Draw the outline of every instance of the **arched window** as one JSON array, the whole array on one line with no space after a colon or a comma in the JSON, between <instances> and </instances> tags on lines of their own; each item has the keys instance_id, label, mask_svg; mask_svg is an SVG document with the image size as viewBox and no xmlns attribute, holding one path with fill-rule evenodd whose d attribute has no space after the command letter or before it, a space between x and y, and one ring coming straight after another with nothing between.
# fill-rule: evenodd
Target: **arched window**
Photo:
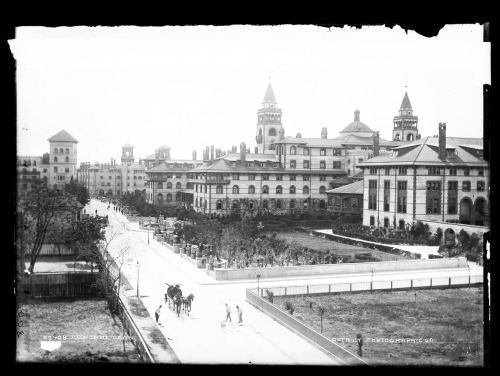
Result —
<instances>
[{"instance_id":1,"label":"arched window","mask_svg":"<svg viewBox=\"0 0 500 376\"><path fill-rule=\"evenodd\" d=\"M266 185L265 184L262 188L262 193L264 194L268 194L269 192L269 187Z\"/></svg>"},{"instance_id":2,"label":"arched window","mask_svg":"<svg viewBox=\"0 0 500 376\"><path fill-rule=\"evenodd\" d=\"M407 135L407 141L413 141L414 138L413 133L412 135L411 133Z\"/></svg>"},{"instance_id":3,"label":"arched window","mask_svg":"<svg viewBox=\"0 0 500 376\"><path fill-rule=\"evenodd\" d=\"M164 194L160 193L157 195L158 201L158 202L162 202L163 200L163 195Z\"/></svg>"},{"instance_id":4,"label":"arched window","mask_svg":"<svg viewBox=\"0 0 500 376\"><path fill-rule=\"evenodd\" d=\"M59 150L59 154L63 154L64 152L63 148L60 148Z\"/></svg>"},{"instance_id":5,"label":"arched window","mask_svg":"<svg viewBox=\"0 0 500 376\"><path fill-rule=\"evenodd\" d=\"M262 204L263 209L268 209L268 207L269 205L267 200L264 200Z\"/></svg>"},{"instance_id":6,"label":"arched window","mask_svg":"<svg viewBox=\"0 0 500 376\"><path fill-rule=\"evenodd\" d=\"M290 194L295 194L296 192L296 187L292 185L291 187L290 185Z\"/></svg>"},{"instance_id":7,"label":"arched window","mask_svg":"<svg viewBox=\"0 0 500 376\"><path fill-rule=\"evenodd\" d=\"M162 189L163 187L163 183L162 182L158 182L158 188Z\"/></svg>"},{"instance_id":8,"label":"arched window","mask_svg":"<svg viewBox=\"0 0 500 376\"><path fill-rule=\"evenodd\" d=\"M57 156L54 156L54 162L58 162L58 160Z\"/></svg>"},{"instance_id":9,"label":"arched window","mask_svg":"<svg viewBox=\"0 0 500 376\"><path fill-rule=\"evenodd\" d=\"M54 154L58 154L58 149L56 148L54 148L54 152L53 150Z\"/></svg>"},{"instance_id":10,"label":"arched window","mask_svg":"<svg viewBox=\"0 0 500 376\"><path fill-rule=\"evenodd\" d=\"M281 191L283 191L282 186L277 186L276 189L276 194L280 194L284 193Z\"/></svg>"},{"instance_id":11,"label":"arched window","mask_svg":"<svg viewBox=\"0 0 500 376\"><path fill-rule=\"evenodd\" d=\"M294 209L295 207L295 200L291 199L293 200L290 200L289 205L290 209Z\"/></svg>"},{"instance_id":12,"label":"arched window","mask_svg":"<svg viewBox=\"0 0 500 376\"><path fill-rule=\"evenodd\" d=\"M290 153L291 155L295 155L296 153L296 147L294 146L293 145L290 149Z\"/></svg>"},{"instance_id":13,"label":"arched window","mask_svg":"<svg viewBox=\"0 0 500 376\"><path fill-rule=\"evenodd\" d=\"M179 182L177 182L176 185L176 189L181 189L182 188L182 184Z\"/></svg>"},{"instance_id":14,"label":"arched window","mask_svg":"<svg viewBox=\"0 0 500 376\"><path fill-rule=\"evenodd\" d=\"M232 208L234 209L238 209L239 205L239 204L238 200L233 200L232 204Z\"/></svg>"},{"instance_id":15,"label":"arched window","mask_svg":"<svg viewBox=\"0 0 500 376\"><path fill-rule=\"evenodd\" d=\"M250 194L255 194L255 188L252 184L250 187L249 185L248 192Z\"/></svg>"},{"instance_id":16,"label":"arched window","mask_svg":"<svg viewBox=\"0 0 500 376\"><path fill-rule=\"evenodd\" d=\"M222 194L223 192L223 186L219 184L219 185L216 186L216 193L218 194Z\"/></svg>"},{"instance_id":17,"label":"arched window","mask_svg":"<svg viewBox=\"0 0 500 376\"><path fill-rule=\"evenodd\" d=\"M305 194L309 194L309 188L308 186L304 186L303 189L303 193Z\"/></svg>"},{"instance_id":18,"label":"arched window","mask_svg":"<svg viewBox=\"0 0 500 376\"><path fill-rule=\"evenodd\" d=\"M309 148L305 147L303 151L303 155L309 155Z\"/></svg>"},{"instance_id":19,"label":"arched window","mask_svg":"<svg viewBox=\"0 0 500 376\"><path fill-rule=\"evenodd\" d=\"M270 128L269 131L269 136L276 136L276 129L274 128Z\"/></svg>"},{"instance_id":20,"label":"arched window","mask_svg":"<svg viewBox=\"0 0 500 376\"><path fill-rule=\"evenodd\" d=\"M138 179L141 180L142 178L142 176L138 176Z\"/></svg>"},{"instance_id":21,"label":"arched window","mask_svg":"<svg viewBox=\"0 0 500 376\"><path fill-rule=\"evenodd\" d=\"M249 209L252 210L255 208L255 204L253 200L250 200L249 203Z\"/></svg>"},{"instance_id":22,"label":"arched window","mask_svg":"<svg viewBox=\"0 0 500 376\"><path fill-rule=\"evenodd\" d=\"M320 156L326 156L326 148L321 148L320 151Z\"/></svg>"},{"instance_id":23,"label":"arched window","mask_svg":"<svg viewBox=\"0 0 500 376\"><path fill-rule=\"evenodd\" d=\"M320 201L319 205L320 209L325 209L326 205L325 207L325 200L320 200Z\"/></svg>"},{"instance_id":24,"label":"arched window","mask_svg":"<svg viewBox=\"0 0 500 376\"><path fill-rule=\"evenodd\" d=\"M182 200L182 196L180 192L177 192L176 195L176 201L180 202Z\"/></svg>"},{"instance_id":25,"label":"arched window","mask_svg":"<svg viewBox=\"0 0 500 376\"><path fill-rule=\"evenodd\" d=\"M278 199L276 203L276 207L277 209L281 209L282 207L282 201Z\"/></svg>"},{"instance_id":26,"label":"arched window","mask_svg":"<svg viewBox=\"0 0 500 376\"><path fill-rule=\"evenodd\" d=\"M66 148L65 151L66 154L69 154L69 148Z\"/></svg>"},{"instance_id":27,"label":"arched window","mask_svg":"<svg viewBox=\"0 0 500 376\"><path fill-rule=\"evenodd\" d=\"M216 203L216 208L217 210L221 210L222 208L222 200L218 200Z\"/></svg>"},{"instance_id":28,"label":"arched window","mask_svg":"<svg viewBox=\"0 0 500 376\"><path fill-rule=\"evenodd\" d=\"M167 182L167 184L166 188L168 189L172 189L172 183L171 182Z\"/></svg>"},{"instance_id":29,"label":"arched window","mask_svg":"<svg viewBox=\"0 0 500 376\"><path fill-rule=\"evenodd\" d=\"M171 202L172 200L172 194L170 193L168 193L166 197L167 197L167 202Z\"/></svg>"},{"instance_id":30,"label":"arched window","mask_svg":"<svg viewBox=\"0 0 500 376\"><path fill-rule=\"evenodd\" d=\"M69 158L67 155L65 158L65 162L68 163L69 163Z\"/></svg>"},{"instance_id":31,"label":"arched window","mask_svg":"<svg viewBox=\"0 0 500 376\"><path fill-rule=\"evenodd\" d=\"M134 176L133 179L136 180L137 180L137 176ZM111 175L110 178L111 180Z\"/></svg>"},{"instance_id":32,"label":"arched window","mask_svg":"<svg viewBox=\"0 0 500 376\"><path fill-rule=\"evenodd\" d=\"M235 194L239 194L239 187L240 186L236 185L232 187L232 193Z\"/></svg>"},{"instance_id":33,"label":"arched window","mask_svg":"<svg viewBox=\"0 0 500 376\"><path fill-rule=\"evenodd\" d=\"M323 186L322 185L319 189L319 193L321 194L325 194L326 192L326 188Z\"/></svg>"}]
</instances>

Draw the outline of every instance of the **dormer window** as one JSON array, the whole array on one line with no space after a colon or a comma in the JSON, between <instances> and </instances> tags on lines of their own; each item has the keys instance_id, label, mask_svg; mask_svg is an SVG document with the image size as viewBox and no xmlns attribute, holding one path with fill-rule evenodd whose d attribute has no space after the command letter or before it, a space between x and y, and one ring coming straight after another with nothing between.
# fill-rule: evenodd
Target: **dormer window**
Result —
<instances>
[{"instance_id":1,"label":"dormer window","mask_svg":"<svg viewBox=\"0 0 500 376\"><path fill-rule=\"evenodd\" d=\"M236 167L236 162L231 162L231 167Z\"/></svg>"}]
</instances>

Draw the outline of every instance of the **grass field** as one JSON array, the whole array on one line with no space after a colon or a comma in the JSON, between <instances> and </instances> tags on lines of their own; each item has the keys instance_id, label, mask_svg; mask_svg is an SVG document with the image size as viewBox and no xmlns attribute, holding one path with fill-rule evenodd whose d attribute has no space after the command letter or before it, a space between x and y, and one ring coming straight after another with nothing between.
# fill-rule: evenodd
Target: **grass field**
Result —
<instances>
[{"instance_id":1,"label":"grass field","mask_svg":"<svg viewBox=\"0 0 500 376\"><path fill-rule=\"evenodd\" d=\"M18 319L24 323L17 329L25 332L19 336L17 341L16 358L19 362L133 362L141 362L138 353L129 338L125 339L125 354L123 350L123 335L127 336L119 319L114 320L105 309L105 301L98 299L84 299L80 300L29 300L17 310L23 316ZM56 350L48 351L41 348L41 341L55 340L51 336L61 337L56 340L61 342L61 346ZM89 336L101 336L97 339L90 339Z\"/></svg>"},{"instance_id":2,"label":"grass field","mask_svg":"<svg viewBox=\"0 0 500 376\"><path fill-rule=\"evenodd\" d=\"M357 333L361 333L364 339L362 350L362 357L374 365L403 366L483 366L484 349L483 344L483 296L481 288L460 288L453 289L363 293L292 298L282 297L274 297L274 304L285 310L285 301L291 301L295 308L294 315L319 332L321 328L319 306L324 307L323 324L323 334L329 338L336 338L337 343L358 355L358 343L340 339L345 338L355 341ZM415 340L422 339L423 343L403 342L372 342L373 339L385 340L410 339Z\"/></svg>"},{"instance_id":3,"label":"grass field","mask_svg":"<svg viewBox=\"0 0 500 376\"><path fill-rule=\"evenodd\" d=\"M323 252L330 251L331 254L349 256L354 257L355 254L360 253L372 253L373 256L382 260L389 258L392 260L406 260L407 258L397 255L392 255L376 250L351 245L320 238L300 232L287 232L285 233L277 233L277 237L291 241L293 240L297 241L303 246Z\"/></svg>"}]
</instances>

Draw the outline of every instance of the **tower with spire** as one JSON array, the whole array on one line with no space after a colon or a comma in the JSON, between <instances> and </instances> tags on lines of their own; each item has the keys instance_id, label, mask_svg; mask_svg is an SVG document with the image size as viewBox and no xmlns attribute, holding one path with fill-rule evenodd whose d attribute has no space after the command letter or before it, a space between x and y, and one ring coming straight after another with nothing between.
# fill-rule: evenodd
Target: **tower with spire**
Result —
<instances>
[{"instance_id":1,"label":"tower with spire","mask_svg":"<svg viewBox=\"0 0 500 376\"><path fill-rule=\"evenodd\" d=\"M261 108L257 112L258 120L256 128L256 139L258 151L260 153L272 152L274 147L274 142L278 141L281 133L283 138L284 132L281 121L282 117L282 110L278 108L275 96L270 82L269 82Z\"/></svg>"},{"instance_id":2,"label":"tower with spire","mask_svg":"<svg viewBox=\"0 0 500 376\"><path fill-rule=\"evenodd\" d=\"M393 121L394 125L393 132L393 141L413 141L421 137L418 132L418 117L413 115L413 111L408 95L407 91L406 91L397 116L394 117Z\"/></svg>"}]
</instances>

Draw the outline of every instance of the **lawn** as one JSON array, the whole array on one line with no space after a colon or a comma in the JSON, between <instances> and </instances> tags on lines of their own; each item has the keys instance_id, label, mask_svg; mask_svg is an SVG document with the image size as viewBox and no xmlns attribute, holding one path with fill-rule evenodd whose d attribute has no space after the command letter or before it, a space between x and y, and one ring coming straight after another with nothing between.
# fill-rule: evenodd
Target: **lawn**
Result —
<instances>
[{"instance_id":1,"label":"lawn","mask_svg":"<svg viewBox=\"0 0 500 376\"><path fill-rule=\"evenodd\" d=\"M20 362L135 362L141 362L139 355L123 328L119 319L114 320L105 308L105 301L100 299L62 300L58 299L44 300L32 299L23 304L18 310L18 314L23 315L18 320L22 320L22 326L17 329L25 333L19 335L17 342L16 359ZM60 337L55 340L62 342L57 350L48 351L41 348L41 341L54 340L51 336ZM123 335L127 336L125 342L125 351L124 353ZM92 340L91 336L100 336Z\"/></svg>"},{"instance_id":2,"label":"lawn","mask_svg":"<svg viewBox=\"0 0 500 376\"><path fill-rule=\"evenodd\" d=\"M349 256L354 257L355 254L362 253L370 253L375 257L382 261L393 260L407 260L407 258L398 255L394 255L371 249L337 242L328 239L324 239L301 232L288 232L284 233L277 233L277 237L290 241L295 240L305 247L322 252L330 251L331 254Z\"/></svg>"},{"instance_id":3,"label":"lawn","mask_svg":"<svg viewBox=\"0 0 500 376\"><path fill-rule=\"evenodd\" d=\"M481 288L459 288L457 289L445 289L387 292L377 292L290 298L286 297L274 297L274 304L285 310L285 301L291 301L295 308L294 316L302 320L317 331L321 331L319 306L324 307L323 324L323 334L329 338L336 338L337 343L358 355L358 344L354 342L359 332L364 339L362 354L363 358L373 365L404 366L483 366L484 349L483 344L483 292ZM412 341L422 339L421 343ZM353 342L349 342L343 338L347 338Z\"/></svg>"}]
</instances>

